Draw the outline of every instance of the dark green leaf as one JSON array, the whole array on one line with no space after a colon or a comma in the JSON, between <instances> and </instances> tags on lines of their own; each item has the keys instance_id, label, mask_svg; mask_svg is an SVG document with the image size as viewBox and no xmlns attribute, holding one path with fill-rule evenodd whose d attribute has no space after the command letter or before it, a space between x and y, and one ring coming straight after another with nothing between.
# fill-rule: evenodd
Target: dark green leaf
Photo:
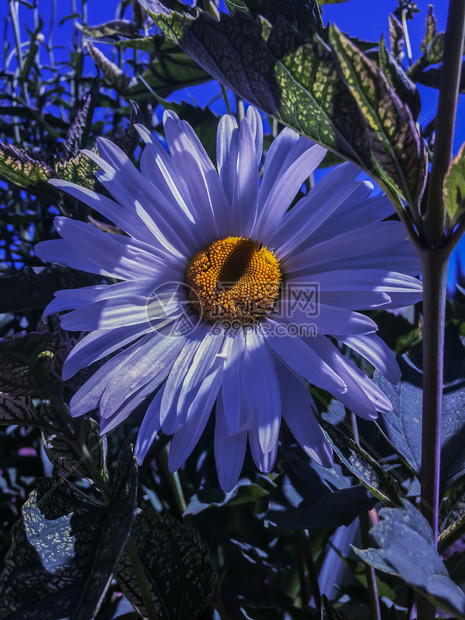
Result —
<instances>
[{"instance_id":1,"label":"dark green leaf","mask_svg":"<svg viewBox=\"0 0 465 620\"><path fill-rule=\"evenodd\" d=\"M410 109L414 119L417 119L421 109L421 100L417 89L415 83L410 80L400 63L398 63L393 54L386 49L383 38L379 42L378 56L380 68L395 91L399 96L403 103L407 105Z\"/></svg>"},{"instance_id":2,"label":"dark green leaf","mask_svg":"<svg viewBox=\"0 0 465 620\"><path fill-rule=\"evenodd\" d=\"M319 3L315 0L293 0L293 2L283 2L279 0L228 0L226 3L230 11L236 11L249 12L254 18L261 16L268 20L271 24L275 24L280 16L286 19L288 23L294 26L302 33L311 34L316 30L321 32L323 28L321 13L319 7Z\"/></svg>"},{"instance_id":3,"label":"dark green leaf","mask_svg":"<svg viewBox=\"0 0 465 620\"><path fill-rule=\"evenodd\" d=\"M29 44L29 48L22 68L21 75L21 79L26 82L28 81L30 71L37 54L39 47L37 42L37 38L42 29L43 25L43 20L39 15L38 23L37 27L31 35Z\"/></svg>"},{"instance_id":4,"label":"dark green leaf","mask_svg":"<svg viewBox=\"0 0 465 620\"><path fill-rule=\"evenodd\" d=\"M49 270L45 270L39 273L31 273L21 272L17 274L0 278L0 314L11 312L21 312L32 309L43 309L53 299L55 291L67 288L76 288L97 283L97 279L89 274L75 270L58 267Z\"/></svg>"},{"instance_id":5,"label":"dark green leaf","mask_svg":"<svg viewBox=\"0 0 465 620\"><path fill-rule=\"evenodd\" d=\"M215 580L215 571L207 549L195 528L186 528L168 513L159 513L148 505L136 515L131 535L136 545L143 564L152 595L152 600L159 618L165 620L185 619L190 620L198 615L205 606L212 592ZM117 577L128 599L145 615L144 605L130 561L126 553L121 558L117 573Z\"/></svg>"},{"instance_id":6,"label":"dark green leaf","mask_svg":"<svg viewBox=\"0 0 465 620\"><path fill-rule=\"evenodd\" d=\"M444 186L443 195L445 207L450 218L452 227L456 222L465 209L465 144L463 144L458 154L450 163L449 168L444 179Z\"/></svg>"},{"instance_id":7,"label":"dark green leaf","mask_svg":"<svg viewBox=\"0 0 465 620\"><path fill-rule=\"evenodd\" d=\"M44 189L44 185L53 174L51 169L45 162L32 158L26 151L5 143L0 140L0 176L9 181L22 188L39 189Z\"/></svg>"},{"instance_id":8,"label":"dark green leaf","mask_svg":"<svg viewBox=\"0 0 465 620\"><path fill-rule=\"evenodd\" d=\"M90 38L108 42L118 41L123 37L139 37L139 30L132 21L121 19L116 19L94 26L84 24L79 28L85 36Z\"/></svg>"},{"instance_id":9,"label":"dark green leaf","mask_svg":"<svg viewBox=\"0 0 465 620\"><path fill-rule=\"evenodd\" d=\"M371 510L377 500L361 485L352 486L351 477L344 476L339 465L335 464L331 469L324 468L308 458L299 450L291 450L281 465L285 472L275 482L276 487L270 494L269 508L265 516L267 520L279 529L315 529L348 525L363 511Z\"/></svg>"},{"instance_id":10,"label":"dark green leaf","mask_svg":"<svg viewBox=\"0 0 465 620\"><path fill-rule=\"evenodd\" d=\"M346 616L336 610L330 603L327 597L323 593L321 603L321 620L346 620Z\"/></svg>"},{"instance_id":11,"label":"dark green leaf","mask_svg":"<svg viewBox=\"0 0 465 620\"><path fill-rule=\"evenodd\" d=\"M360 481L367 488L384 503L398 505L401 501L403 493L399 485L395 480L383 467L355 442L351 439L347 437L336 427L322 420L319 421L325 431L330 441L333 448L338 455L342 462Z\"/></svg>"},{"instance_id":12,"label":"dark green leaf","mask_svg":"<svg viewBox=\"0 0 465 620\"><path fill-rule=\"evenodd\" d=\"M389 35L390 49L395 58L400 62L403 56L404 42L403 30L402 26L398 20L393 14L389 14Z\"/></svg>"},{"instance_id":13,"label":"dark green leaf","mask_svg":"<svg viewBox=\"0 0 465 620\"><path fill-rule=\"evenodd\" d=\"M99 92L99 80L97 77L92 87L86 95L68 131L66 141L64 146L68 156L74 156L78 154L79 149L87 146L86 142L92 120L97 97Z\"/></svg>"},{"instance_id":14,"label":"dark green leaf","mask_svg":"<svg viewBox=\"0 0 465 620\"><path fill-rule=\"evenodd\" d=\"M82 459L82 449L77 450L77 445L75 440L71 444L55 429L53 430L44 430L42 433L44 448L49 459L55 466L60 474L71 474L77 477L88 477L90 473L86 470L85 463ZM77 421L76 435L80 437L83 445L93 461L101 476L106 479L107 475L105 459L106 457L106 438L100 435L99 424L93 419L89 417L83 417Z\"/></svg>"},{"instance_id":15,"label":"dark green leaf","mask_svg":"<svg viewBox=\"0 0 465 620\"><path fill-rule=\"evenodd\" d=\"M121 41L120 45L141 49L152 52L152 57L148 69L142 73L143 82L140 78L133 82L125 94L127 98L139 101L154 98L144 82L160 97L166 97L174 91L179 89L202 84L211 79L210 75L201 68L183 51L176 44L161 36L155 36L135 40Z\"/></svg>"},{"instance_id":16,"label":"dark green leaf","mask_svg":"<svg viewBox=\"0 0 465 620\"><path fill-rule=\"evenodd\" d=\"M452 489L450 493L442 502L440 508L440 524L439 528L440 534L438 541L440 550L447 548L465 532L465 482L463 481Z\"/></svg>"},{"instance_id":17,"label":"dark green leaf","mask_svg":"<svg viewBox=\"0 0 465 620\"><path fill-rule=\"evenodd\" d=\"M61 370L62 364L73 343L62 330L54 332L47 331L31 332L25 335L19 335L0 341L0 391L16 396L28 396L39 397L48 395L48 388L61 381Z\"/></svg>"},{"instance_id":18,"label":"dark green leaf","mask_svg":"<svg viewBox=\"0 0 465 620\"><path fill-rule=\"evenodd\" d=\"M30 426L45 427L51 430L54 428L53 423L53 416L49 416L45 408L36 408L31 398L22 396L13 396L0 392L0 424L14 424Z\"/></svg>"},{"instance_id":19,"label":"dark green leaf","mask_svg":"<svg viewBox=\"0 0 465 620\"><path fill-rule=\"evenodd\" d=\"M260 498L266 497L270 492L257 484L252 483L247 479L243 478L237 483L233 490L227 493L218 488L205 487L192 496L187 507L184 514L197 514L213 507L220 507L230 505L238 505L246 503L255 502Z\"/></svg>"},{"instance_id":20,"label":"dark green leaf","mask_svg":"<svg viewBox=\"0 0 465 620\"><path fill-rule=\"evenodd\" d=\"M426 180L426 152L409 107L403 103L382 72L378 71L366 56L355 47L356 46L333 25L330 29L330 42L336 54L341 74L357 103L363 118L373 154L373 162L382 178L396 190L400 191L410 205L416 205L422 196Z\"/></svg>"},{"instance_id":21,"label":"dark green leaf","mask_svg":"<svg viewBox=\"0 0 465 620\"><path fill-rule=\"evenodd\" d=\"M376 128L363 123L356 100L340 78L334 54L318 33L301 33L280 14L274 25L261 16L254 19L244 12L236 11L233 16L223 15L219 21L200 11L195 19L186 12L181 13L167 9L159 0L140 0L143 6L165 33L216 79L241 96L281 121L346 158L371 171L376 163L375 174L382 185L391 188L391 194L397 195L398 191L392 180L413 200L419 197L423 189L425 171L424 150L410 112L402 103L386 81L349 41L333 35L345 52L346 62L351 52L354 65L351 69L356 73L356 61L368 62L363 78L369 80L376 92L375 103L381 106L380 96L384 97L387 113L375 114ZM381 139L375 131L382 126ZM376 145L375 155L370 151Z\"/></svg>"},{"instance_id":22,"label":"dark green leaf","mask_svg":"<svg viewBox=\"0 0 465 620\"><path fill-rule=\"evenodd\" d=\"M418 592L437 606L453 614L455 618L465 619L465 595L450 578L443 562L435 547L435 543L431 529L426 520L414 506L405 500L403 508L382 508L379 513L381 521L369 532L379 548L371 549L371 556L362 551L354 549L365 561L373 565L380 570L387 564L389 572L393 571Z\"/></svg>"},{"instance_id":23,"label":"dark green leaf","mask_svg":"<svg viewBox=\"0 0 465 620\"><path fill-rule=\"evenodd\" d=\"M110 86L114 87L119 93L124 94L127 92L131 83L131 78L125 75L123 71L114 63L107 58L101 51L89 42L87 42L87 51L96 64L102 71L103 74Z\"/></svg>"},{"instance_id":24,"label":"dark green leaf","mask_svg":"<svg viewBox=\"0 0 465 620\"><path fill-rule=\"evenodd\" d=\"M444 390L442 420L441 484L443 491L465 472L465 350L454 327L450 324L446 330L445 353ZM402 379L396 387L391 384L378 373L375 373L375 382L390 400L394 411L380 415L380 423L390 442L414 472L419 474L421 461L422 391L422 371L413 363L404 357L399 360L402 372Z\"/></svg>"},{"instance_id":25,"label":"dark green leaf","mask_svg":"<svg viewBox=\"0 0 465 620\"><path fill-rule=\"evenodd\" d=\"M117 473L114 494L108 506L91 500L59 479L42 479L23 506L22 517L13 529L13 543L5 561L5 569L0 579L0 617L12 620L58 620L66 617L75 620L90 620L95 617L129 532L135 503L137 467L131 453L125 450L122 455Z\"/></svg>"}]
</instances>

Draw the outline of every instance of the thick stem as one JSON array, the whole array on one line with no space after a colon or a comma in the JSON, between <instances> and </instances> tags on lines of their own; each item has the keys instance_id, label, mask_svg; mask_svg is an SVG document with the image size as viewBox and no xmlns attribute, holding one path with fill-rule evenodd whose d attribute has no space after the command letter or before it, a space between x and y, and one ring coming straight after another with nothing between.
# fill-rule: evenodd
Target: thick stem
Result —
<instances>
[{"instance_id":1,"label":"thick stem","mask_svg":"<svg viewBox=\"0 0 465 620\"><path fill-rule=\"evenodd\" d=\"M438 247L444 237L445 219L445 209L442 196L444 177L449 166L452 150L457 100L458 96L465 29L465 0L450 0L447 25L444 46L444 53L437 114L437 121L433 159L429 185L425 229L427 242L430 247Z\"/></svg>"},{"instance_id":2,"label":"thick stem","mask_svg":"<svg viewBox=\"0 0 465 620\"><path fill-rule=\"evenodd\" d=\"M422 418L422 460L420 477L421 485L421 511L430 524L435 538L437 541L438 527L440 464L442 399L443 389L443 368L445 309L447 272L449 253L426 248L420 254L424 289L423 296L423 395ZM425 600L418 599L418 617L427 620L434 617L435 610L433 605Z\"/></svg>"}]
</instances>

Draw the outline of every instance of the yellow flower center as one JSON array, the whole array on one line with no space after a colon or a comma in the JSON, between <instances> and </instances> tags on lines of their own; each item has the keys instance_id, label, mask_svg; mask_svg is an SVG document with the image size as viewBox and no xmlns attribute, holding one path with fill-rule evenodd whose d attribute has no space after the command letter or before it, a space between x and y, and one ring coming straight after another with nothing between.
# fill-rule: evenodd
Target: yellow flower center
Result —
<instances>
[{"instance_id":1,"label":"yellow flower center","mask_svg":"<svg viewBox=\"0 0 465 620\"><path fill-rule=\"evenodd\" d=\"M190 302L201 317L209 321L238 321L244 324L250 324L262 318L271 311L278 297L282 276L278 261L272 252L254 240L240 237L227 237L227 238L213 242L195 254L188 265L186 278L189 288Z\"/></svg>"}]
</instances>

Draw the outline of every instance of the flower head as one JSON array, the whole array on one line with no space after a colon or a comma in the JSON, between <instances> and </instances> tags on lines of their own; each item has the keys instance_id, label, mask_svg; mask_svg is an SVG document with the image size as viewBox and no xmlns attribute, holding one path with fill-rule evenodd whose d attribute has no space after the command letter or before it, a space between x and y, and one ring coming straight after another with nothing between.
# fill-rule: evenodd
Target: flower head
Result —
<instances>
[{"instance_id":1,"label":"flower head","mask_svg":"<svg viewBox=\"0 0 465 620\"><path fill-rule=\"evenodd\" d=\"M303 183L322 161L326 150L285 128L269 147L260 182L259 167L262 155L262 121L257 111L250 106L239 127L233 117L224 115L218 126L216 170L191 127L171 112L165 112L164 125L169 152L142 126L137 129L146 143L138 171L122 151L106 138L99 141L99 155L86 152L102 169L96 175L114 200L71 183L54 179L53 183L118 225L124 234L105 233L92 225L58 216L55 225L62 239L40 243L35 250L40 258L115 279L119 282L57 292L46 313L69 311L60 318L65 329L90 332L70 352L63 369L65 380L95 361L111 356L70 400L71 415L77 416L99 408L102 434L111 431L143 401L149 402L138 436L135 453L141 463L158 431L173 435L168 462L172 471L182 465L197 443L214 408L215 422L215 454L220 485L226 490L232 489L240 474L247 445L259 470L269 473L275 461L282 417L307 454L327 467L332 464L332 451L315 418L316 408L307 384L327 390L358 415L369 420L392 408L388 399L356 365L340 352L339 342L362 356L394 383L400 374L393 354L376 334L376 323L359 311L408 305L421 299L417 260L400 222L384 220L394 212L386 197L372 196L372 184L356 180L359 170L351 164L340 165L289 209Z\"/></svg>"}]
</instances>

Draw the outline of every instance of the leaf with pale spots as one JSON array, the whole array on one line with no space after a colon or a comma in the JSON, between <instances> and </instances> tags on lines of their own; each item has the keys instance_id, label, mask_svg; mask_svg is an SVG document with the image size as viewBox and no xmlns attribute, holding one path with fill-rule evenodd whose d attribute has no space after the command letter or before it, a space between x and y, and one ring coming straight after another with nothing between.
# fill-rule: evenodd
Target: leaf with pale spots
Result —
<instances>
[{"instance_id":1,"label":"leaf with pale spots","mask_svg":"<svg viewBox=\"0 0 465 620\"><path fill-rule=\"evenodd\" d=\"M206 604L213 590L215 579L215 570L205 545L194 527L186 528L167 512L158 513L150 505L146 505L136 516L131 533L138 550L146 575L156 613L161 620L182 619L189 620L198 616ZM129 558L125 552L121 558L116 575L126 596L145 618L147 615L140 590Z\"/></svg>"},{"instance_id":2,"label":"leaf with pale spots","mask_svg":"<svg viewBox=\"0 0 465 620\"><path fill-rule=\"evenodd\" d=\"M455 224L465 208L465 142L460 149L458 154L451 162L444 180L443 194L444 204L451 221L451 225Z\"/></svg>"},{"instance_id":3,"label":"leaf with pale spots","mask_svg":"<svg viewBox=\"0 0 465 620\"><path fill-rule=\"evenodd\" d=\"M374 67L371 61L359 50L335 26L331 26L329 38L336 55L341 76L344 80L358 105L370 143L372 155L372 163L381 179L394 190L395 195L401 193L410 205L416 205L422 196L426 180L426 152L409 107L403 102L387 80L385 75Z\"/></svg>"},{"instance_id":4,"label":"leaf with pale spots","mask_svg":"<svg viewBox=\"0 0 465 620\"><path fill-rule=\"evenodd\" d=\"M420 51L425 52L433 40L436 35L437 29L437 24L436 19L434 15L434 7L431 5L429 5L426 19L426 23L425 34L422 41L420 45Z\"/></svg>"},{"instance_id":5,"label":"leaf with pale spots","mask_svg":"<svg viewBox=\"0 0 465 620\"><path fill-rule=\"evenodd\" d=\"M52 169L43 161L36 159L24 150L3 142L0 139L0 177L24 189L39 190L43 191L48 180L52 177L53 173Z\"/></svg>"},{"instance_id":6,"label":"leaf with pale spots","mask_svg":"<svg viewBox=\"0 0 465 620\"><path fill-rule=\"evenodd\" d=\"M463 535L465 531L465 482L461 481L455 486L451 490L447 497L443 499L440 508L439 536L438 541L439 550L442 552Z\"/></svg>"},{"instance_id":7,"label":"leaf with pale spots","mask_svg":"<svg viewBox=\"0 0 465 620\"><path fill-rule=\"evenodd\" d=\"M221 83L280 121L328 148L337 154L356 163L375 176L384 187L388 187L400 206L399 192L403 192L409 200L416 201L422 193L425 175L424 150L411 115L382 75L376 71L363 54L350 42L353 60L368 62L372 72L366 70L362 78L371 81L367 89L381 90L382 99L377 102L376 129L361 117L372 110L360 109L350 84L346 85L346 77L341 78L339 62L326 40L327 32L321 29L317 19L305 29L297 28L278 12L274 22L263 16L236 10L232 16L223 14L218 21L198 9L196 17L186 11L180 12L166 8L159 0L141 0L142 5L154 19L159 27L203 68ZM390 131L380 140L377 134L379 127ZM399 136L404 142L398 144Z\"/></svg>"},{"instance_id":8,"label":"leaf with pale spots","mask_svg":"<svg viewBox=\"0 0 465 620\"><path fill-rule=\"evenodd\" d=\"M320 423L326 434L333 448L343 463L355 477L379 499L386 504L391 505L399 505L403 495L402 489L392 476L373 458L353 440L347 437L336 427L320 419Z\"/></svg>"},{"instance_id":9,"label":"leaf with pale spots","mask_svg":"<svg viewBox=\"0 0 465 620\"><path fill-rule=\"evenodd\" d=\"M46 478L39 481L37 486L23 506L21 518L13 528L13 542L5 561L5 569L0 579L0 617L25 620L55 620L59 618L72 618L76 620L89 620L95 618L130 530L136 496L137 466L128 447L122 453L116 474L113 494L108 506L89 498L59 478Z\"/></svg>"},{"instance_id":10,"label":"leaf with pale spots","mask_svg":"<svg viewBox=\"0 0 465 620\"><path fill-rule=\"evenodd\" d=\"M83 152L79 152L76 156L71 158L64 162L56 164L56 173L59 178L68 181L73 182L93 190L96 188L97 182L95 177L95 173L100 167L94 162Z\"/></svg>"}]
</instances>

